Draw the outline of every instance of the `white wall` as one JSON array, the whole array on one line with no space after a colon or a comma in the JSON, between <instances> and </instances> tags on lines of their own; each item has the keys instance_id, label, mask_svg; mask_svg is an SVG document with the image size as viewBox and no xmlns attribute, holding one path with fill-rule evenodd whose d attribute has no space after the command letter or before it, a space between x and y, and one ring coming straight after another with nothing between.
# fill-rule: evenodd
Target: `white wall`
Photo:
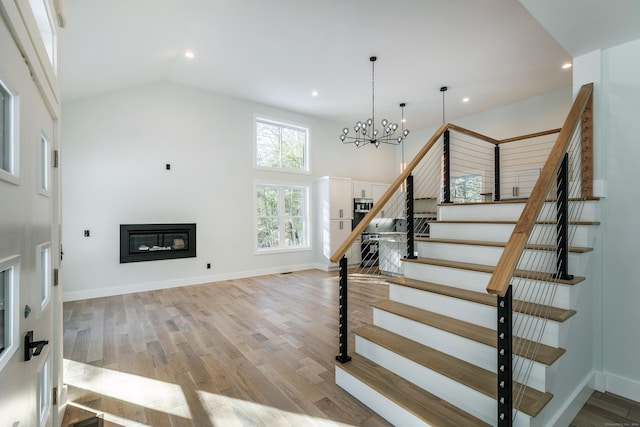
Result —
<instances>
[{"instance_id":1,"label":"white wall","mask_svg":"<svg viewBox=\"0 0 640 427\"><path fill-rule=\"evenodd\" d=\"M586 55L580 63L586 68L585 74L600 74L602 82L596 93L602 93L597 112L601 115L601 139L598 151L603 154L596 167L606 183L606 196L602 201L603 212L602 235L602 266L599 308L602 314L601 336L602 348L602 369L605 374L605 386L607 390L640 401L640 363L637 356L640 352L640 334L636 331L640 321L640 282L636 268L637 256L640 250L637 228L637 219L640 215L640 194L635 173L640 163L640 80L640 39L607 50ZM600 59L601 70L592 66Z\"/></svg>"},{"instance_id":2,"label":"white wall","mask_svg":"<svg viewBox=\"0 0 640 427\"><path fill-rule=\"evenodd\" d=\"M256 179L313 184L314 178L325 175L350 176L354 178L379 182L392 182L397 171L388 158L394 156L394 147L365 147L361 149L341 144L338 137L343 124L328 123L298 114L173 83L161 82L63 104L62 138L64 149L62 156L63 201L64 287L67 300L169 286L173 286L313 267L316 258L313 251L255 256L253 245L253 186ZM311 175L291 175L253 170L253 114L260 114L311 126ZM119 225L127 223L163 223L168 222L196 222L198 229L197 258L119 264ZM90 237L84 237L83 230L90 230ZM212 270L205 269L207 262L212 264ZM167 163L171 163L171 170L164 169Z\"/></svg>"}]
</instances>

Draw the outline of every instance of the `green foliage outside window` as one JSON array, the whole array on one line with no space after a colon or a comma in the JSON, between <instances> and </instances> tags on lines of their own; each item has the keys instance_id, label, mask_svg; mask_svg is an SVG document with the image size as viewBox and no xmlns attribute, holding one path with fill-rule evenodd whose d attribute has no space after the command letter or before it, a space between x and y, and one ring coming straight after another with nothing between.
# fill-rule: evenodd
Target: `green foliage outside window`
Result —
<instances>
[{"instance_id":1,"label":"green foliage outside window","mask_svg":"<svg viewBox=\"0 0 640 427\"><path fill-rule=\"evenodd\" d=\"M307 189L303 187L295 187L264 185L257 185L257 245L259 249L278 249L308 247Z\"/></svg>"},{"instance_id":2,"label":"green foliage outside window","mask_svg":"<svg viewBox=\"0 0 640 427\"><path fill-rule=\"evenodd\" d=\"M451 178L451 183L452 201L455 203L482 202L482 176L479 174L471 174Z\"/></svg>"},{"instance_id":3,"label":"green foliage outside window","mask_svg":"<svg viewBox=\"0 0 640 427\"><path fill-rule=\"evenodd\" d=\"M293 171L307 171L307 141L308 129L297 127L261 120L256 120L256 144L257 166L269 168L282 169Z\"/></svg>"}]
</instances>

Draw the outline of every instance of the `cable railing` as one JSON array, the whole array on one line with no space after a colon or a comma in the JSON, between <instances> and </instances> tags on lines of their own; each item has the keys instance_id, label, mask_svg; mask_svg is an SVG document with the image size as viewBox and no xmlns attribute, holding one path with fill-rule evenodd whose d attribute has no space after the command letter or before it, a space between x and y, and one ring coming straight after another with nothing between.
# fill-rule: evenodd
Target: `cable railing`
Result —
<instances>
[{"instance_id":1,"label":"cable railing","mask_svg":"<svg viewBox=\"0 0 640 427\"><path fill-rule=\"evenodd\" d=\"M385 281L387 276L402 276L402 259L417 258L416 241L430 236L429 223L438 220L437 205L455 203L473 203L525 198L526 204L489 282L486 292L497 295L498 375L498 425L511 425L527 388L536 382L533 363L542 346L546 345L544 332L557 289L554 284L572 280L568 265L570 245L577 229L584 204L577 201L592 198L592 164L589 103L593 85L586 85L581 89L562 128L498 140L449 123L440 126L329 259L340 266L339 305L339 352L335 359L343 363L348 362L348 281L373 282Z\"/></svg>"},{"instance_id":2,"label":"cable railing","mask_svg":"<svg viewBox=\"0 0 640 427\"><path fill-rule=\"evenodd\" d=\"M570 283L580 280L571 273L577 269L569 264L571 245L581 221L585 201L592 198L592 127L591 112L593 84L582 86L578 94L510 238L487 286L487 292L498 295L498 426L512 426L528 387L533 381L534 362L545 341L545 330L552 315L552 306L560 283Z\"/></svg>"}]
</instances>

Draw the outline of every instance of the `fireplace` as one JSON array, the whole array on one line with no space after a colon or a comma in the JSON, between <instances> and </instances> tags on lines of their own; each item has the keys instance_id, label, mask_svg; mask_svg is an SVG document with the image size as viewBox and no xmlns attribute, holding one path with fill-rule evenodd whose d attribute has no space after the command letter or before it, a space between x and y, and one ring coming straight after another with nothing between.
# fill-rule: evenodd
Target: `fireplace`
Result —
<instances>
[{"instance_id":1,"label":"fireplace","mask_svg":"<svg viewBox=\"0 0 640 427\"><path fill-rule=\"evenodd\" d=\"M179 223L177 224L128 224L120 225L120 263L160 260L181 258L196 257L196 223Z\"/></svg>"}]
</instances>

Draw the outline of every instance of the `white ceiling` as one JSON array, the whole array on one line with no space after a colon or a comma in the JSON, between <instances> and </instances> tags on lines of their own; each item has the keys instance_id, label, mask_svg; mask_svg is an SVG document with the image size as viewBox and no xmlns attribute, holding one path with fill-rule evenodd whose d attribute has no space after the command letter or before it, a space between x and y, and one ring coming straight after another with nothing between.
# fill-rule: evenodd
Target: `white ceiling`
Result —
<instances>
[{"instance_id":1,"label":"white ceiling","mask_svg":"<svg viewBox=\"0 0 640 427\"><path fill-rule=\"evenodd\" d=\"M596 2L611 6L612 0L521 0L467 0L198 0L66 0L66 27L60 33L60 58L63 101L79 98L156 81L169 80L331 120L342 126L371 116L371 55L377 56L375 95L376 119L400 120L399 102L406 102L407 127L415 129L442 122L442 95L439 89L443 84L450 88L446 95L447 120L570 86L572 72L560 69L562 64L571 60L570 50L575 46L569 42L578 32L562 33L556 16L551 13L558 3ZM563 37L564 49L529 12L523 4L542 16L550 32ZM186 59L183 52L188 49L195 53L195 59ZM615 0L616 4L630 1L637 7L637 0ZM470 102L462 104L462 97L470 97ZM310 95L315 89L320 93L316 98Z\"/></svg>"}]
</instances>

